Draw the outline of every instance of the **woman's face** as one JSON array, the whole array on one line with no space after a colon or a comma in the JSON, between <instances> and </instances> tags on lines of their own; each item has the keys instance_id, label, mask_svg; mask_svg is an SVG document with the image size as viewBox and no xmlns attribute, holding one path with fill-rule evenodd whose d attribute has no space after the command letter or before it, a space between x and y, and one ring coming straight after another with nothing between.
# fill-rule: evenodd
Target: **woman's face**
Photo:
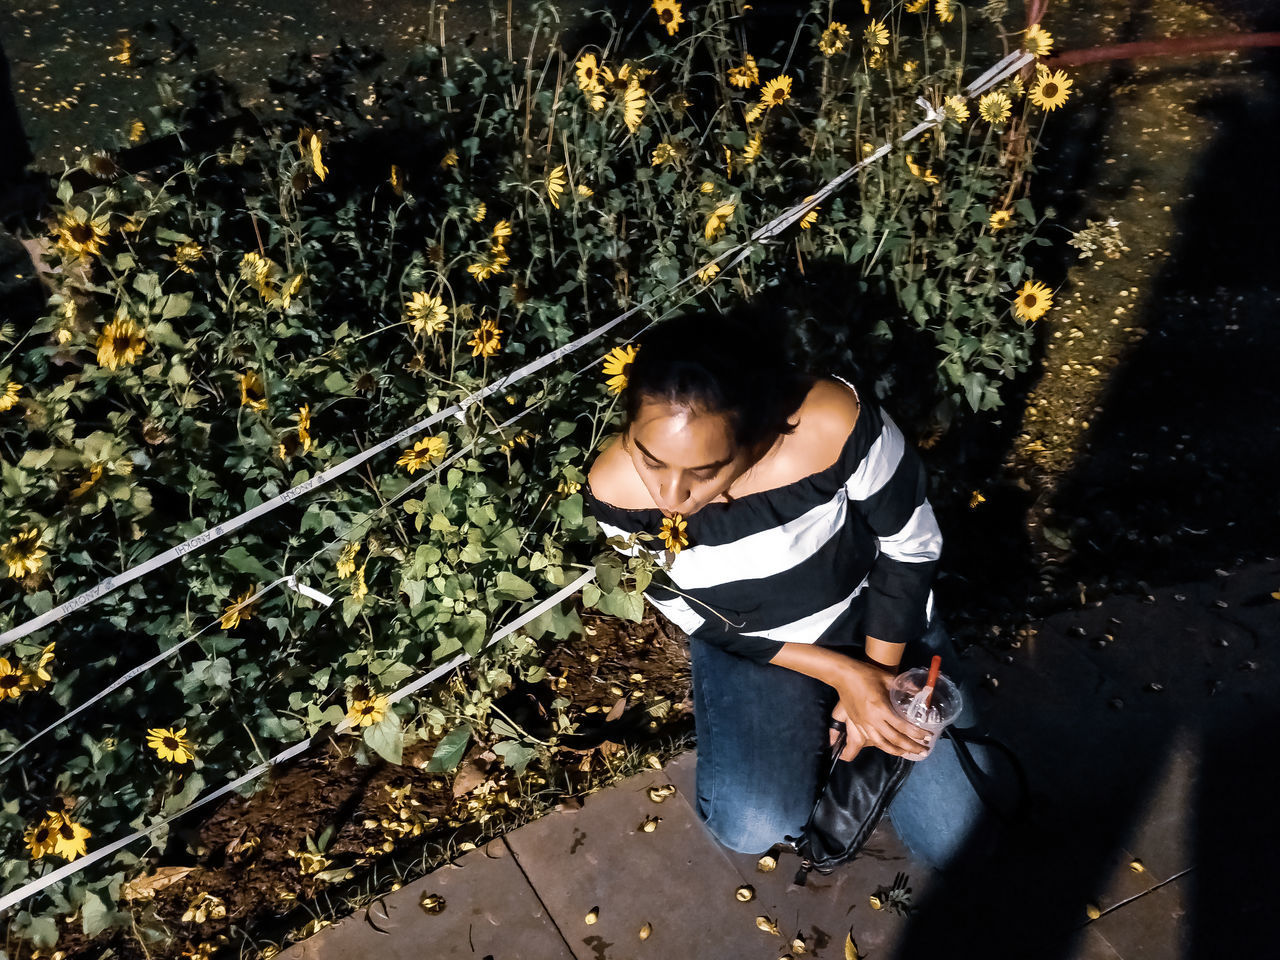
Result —
<instances>
[{"instance_id":1,"label":"woman's face","mask_svg":"<svg viewBox=\"0 0 1280 960\"><path fill-rule=\"evenodd\" d=\"M722 414L701 412L688 406L657 399L645 399L624 440L632 461L654 502L665 514L690 516L722 495L753 463L750 452L736 447L728 418Z\"/></svg>"}]
</instances>

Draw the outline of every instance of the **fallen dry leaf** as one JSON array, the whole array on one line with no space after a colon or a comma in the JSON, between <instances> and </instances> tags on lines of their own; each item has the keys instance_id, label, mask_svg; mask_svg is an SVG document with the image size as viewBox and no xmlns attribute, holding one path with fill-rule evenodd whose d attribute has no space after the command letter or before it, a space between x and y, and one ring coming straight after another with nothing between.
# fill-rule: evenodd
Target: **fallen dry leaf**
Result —
<instances>
[{"instance_id":1,"label":"fallen dry leaf","mask_svg":"<svg viewBox=\"0 0 1280 960\"><path fill-rule=\"evenodd\" d=\"M472 757L463 761L459 768L452 787L453 798L457 799L471 792L486 781L488 769L488 764L476 757Z\"/></svg>"},{"instance_id":2,"label":"fallen dry leaf","mask_svg":"<svg viewBox=\"0 0 1280 960\"><path fill-rule=\"evenodd\" d=\"M1141 860L1135 857L1129 864L1130 870L1135 873L1141 873L1145 872L1145 866Z\"/></svg>"},{"instance_id":3,"label":"fallen dry leaf","mask_svg":"<svg viewBox=\"0 0 1280 960\"><path fill-rule=\"evenodd\" d=\"M748 885L744 885L737 888L735 892L736 899L741 902L748 902L754 899L755 895L754 887Z\"/></svg>"},{"instance_id":4,"label":"fallen dry leaf","mask_svg":"<svg viewBox=\"0 0 1280 960\"><path fill-rule=\"evenodd\" d=\"M626 702L626 698L622 697L615 702L606 715L605 720L609 722L615 721L620 718L625 710Z\"/></svg>"},{"instance_id":5,"label":"fallen dry leaf","mask_svg":"<svg viewBox=\"0 0 1280 960\"><path fill-rule=\"evenodd\" d=\"M796 936L791 943L791 950L794 955L798 957L807 953L807 946L804 940L801 936Z\"/></svg>"},{"instance_id":6,"label":"fallen dry leaf","mask_svg":"<svg viewBox=\"0 0 1280 960\"><path fill-rule=\"evenodd\" d=\"M646 922L640 929L638 935L640 940L646 940L652 935L652 925Z\"/></svg>"},{"instance_id":7,"label":"fallen dry leaf","mask_svg":"<svg viewBox=\"0 0 1280 960\"><path fill-rule=\"evenodd\" d=\"M777 861L773 856L765 855L758 860L757 869L760 872L771 872L777 867Z\"/></svg>"},{"instance_id":8,"label":"fallen dry leaf","mask_svg":"<svg viewBox=\"0 0 1280 960\"><path fill-rule=\"evenodd\" d=\"M655 831L662 818L654 817L648 817L641 825L640 829L646 833L651 833Z\"/></svg>"},{"instance_id":9,"label":"fallen dry leaf","mask_svg":"<svg viewBox=\"0 0 1280 960\"><path fill-rule=\"evenodd\" d=\"M772 934L777 936L781 936L777 923L769 917L761 915L755 918L755 923L758 929L764 932Z\"/></svg>"},{"instance_id":10,"label":"fallen dry leaf","mask_svg":"<svg viewBox=\"0 0 1280 960\"><path fill-rule=\"evenodd\" d=\"M446 906L446 902L444 898L436 894L424 894L420 900L420 906L423 911L430 915L437 915L443 912Z\"/></svg>"},{"instance_id":11,"label":"fallen dry leaf","mask_svg":"<svg viewBox=\"0 0 1280 960\"><path fill-rule=\"evenodd\" d=\"M124 899L129 901L152 899L157 892L183 879L193 871L195 867L160 867L152 874L134 879L123 885L121 892Z\"/></svg>"},{"instance_id":12,"label":"fallen dry leaf","mask_svg":"<svg viewBox=\"0 0 1280 960\"><path fill-rule=\"evenodd\" d=\"M1101 915L1101 911L1098 905L1090 903L1086 905L1085 912L1090 920L1097 920Z\"/></svg>"},{"instance_id":13,"label":"fallen dry leaf","mask_svg":"<svg viewBox=\"0 0 1280 960\"><path fill-rule=\"evenodd\" d=\"M844 954L845 960L860 960L860 955L855 941L854 941L851 930L847 935L846 941L844 947Z\"/></svg>"},{"instance_id":14,"label":"fallen dry leaf","mask_svg":"<svg viewBox=\"0 0 1280 960\"><path fill-rule=\"evenodd\" d=\"M655 786L648 788L648 795L651 800L656 803L661 803L670 797L676 794L677 788L672 784L666 784L661 786Z\"/></svg>"},{"instance_id":15,"label":"fallen dry leaf","mask_svg":"<svg viewBox=\"0 0 1280 960\"><path fill-rule=\"evenodd\" d=\"M585 915L584 922L588 925L593 925L599 920L599 906L593 908Z\"/></svg>"}]
</instances>

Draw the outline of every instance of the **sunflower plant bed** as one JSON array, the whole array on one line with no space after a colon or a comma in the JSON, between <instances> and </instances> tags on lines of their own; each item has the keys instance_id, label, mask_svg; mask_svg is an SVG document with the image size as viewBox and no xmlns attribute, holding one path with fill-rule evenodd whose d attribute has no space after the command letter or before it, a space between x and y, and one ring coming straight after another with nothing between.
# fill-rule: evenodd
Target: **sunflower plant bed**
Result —
<instances>
[{"instance_id":1,"label":"sunflower plant bed","mask_svg":"<svg viewBox=\"0 0 1280 960\"><path fill-rule=\"evenodd\" d=\"M944 0L862 11L861 4L801 11L779 46L777 24L723 1L694 10L657 2L625 50L626 23L603 45L516 62L427 47L401 76L367 78L342 60L294 62L289 109L246 125L224 150L141 175L122 172L105 154L90 155L60 180L48 247L55 285L46 313L22 333L6 326L0 356L0 630L7 630L302 483L431 414L466 405L401 446L0 650L0 896L133 831L155 826L150 841L121 849L33 895L6 917L6 951L49 950L67 938L136 938L152 952L200 942L183 924L224 923L232 908L189 901L176 919L124 898L173 860L251 855L201 843L199 823L157 824L291 743L324 733L340 762L406 764L451 774L478 743L511 773L549 777L580 721L551 698L540 734L504 713L499 698L515 684L547 684L557 664L545 645L581 636L581 609L640 622L646 583L661 573L662 547L626 563L602 555L579 491L592 454L616 424L629 351L618 345L655 317L747 296L778 298L838 368L856 352L883 392L892 388L894 344L928 342L936 417L998 406L1001 386L1030 363L1031 324L1052 302L1026 268L1038 216L1024 196L1037 129L1068 93L1068 79L1033 66L971 104L958 91L1013 40L1047 53L1052 39L1039 28L1022 37ZM390 702L387 694L462 653L476 654L499 626L595 565L582 605L550 608L460 679ZM940 125L888 155L777 238L717 263L762 225L921 120L917 96L944 113ZM899 306L852 330L817 310L811 276L835 268L844 300L852 287ZM474 403L474 392L638 303L642 313L591 347ZM288 838L300 871L347 841L337 827ZM151 132L179 129L194 115L174 103L157 109ZM594 704L608 714L649 676L629 677ZM132 668L169 649L174 653L67 717ZM337 600L329 607L278 582L286 575ZM976 69L959 60L963 48L987 51Z\"/></svg>"}]
</instances>

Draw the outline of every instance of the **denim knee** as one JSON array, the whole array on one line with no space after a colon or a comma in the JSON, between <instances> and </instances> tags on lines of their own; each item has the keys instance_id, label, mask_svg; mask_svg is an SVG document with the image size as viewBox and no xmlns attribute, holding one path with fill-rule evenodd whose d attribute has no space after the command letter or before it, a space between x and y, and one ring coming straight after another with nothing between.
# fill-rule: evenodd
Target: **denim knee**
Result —
<instances>
[{"instance_id":1,"label":"denim knee","mask_svg":"<svg viewBox=\"0 0 1280 960\"><path fill-rule=\"evenodd\" d=\"M699 802L697 811L711 835L722 845L735 852L747 854L761 854L787 837L799 834L808 815L808 810L798 816L796 810L760 803L736 803L711 806Z\"/></svg>"}]
</instances>

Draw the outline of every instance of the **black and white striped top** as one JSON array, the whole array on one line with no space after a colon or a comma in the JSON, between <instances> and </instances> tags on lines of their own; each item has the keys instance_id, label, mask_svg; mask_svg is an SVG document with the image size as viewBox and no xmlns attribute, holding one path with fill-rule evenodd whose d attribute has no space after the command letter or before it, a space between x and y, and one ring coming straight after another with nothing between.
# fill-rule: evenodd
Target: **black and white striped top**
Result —
<instances>
[{"instance_id":1,"label":"black and white striped top","mask_svg":"<svg viewBox=\"0 0 1280 960\"><path fill-rule=\"evenodd\" d=\"M853 429L833 466L780 487L742 496L728 503L710 503L687 519L689 545L676 556L667 573L679 594L655 581L646 594L654 606L688 634L761 662L771 660L786 641L835 647L861 647L865 636L900 644L922 635L932 608L931 582L942 539L926 494L926 479L920 460L889 416L864 401ZM658 509L624 509L598 500L587 486L587 505L608 537L659 531L663 515Z\"/></svg>"}]
</instances>

